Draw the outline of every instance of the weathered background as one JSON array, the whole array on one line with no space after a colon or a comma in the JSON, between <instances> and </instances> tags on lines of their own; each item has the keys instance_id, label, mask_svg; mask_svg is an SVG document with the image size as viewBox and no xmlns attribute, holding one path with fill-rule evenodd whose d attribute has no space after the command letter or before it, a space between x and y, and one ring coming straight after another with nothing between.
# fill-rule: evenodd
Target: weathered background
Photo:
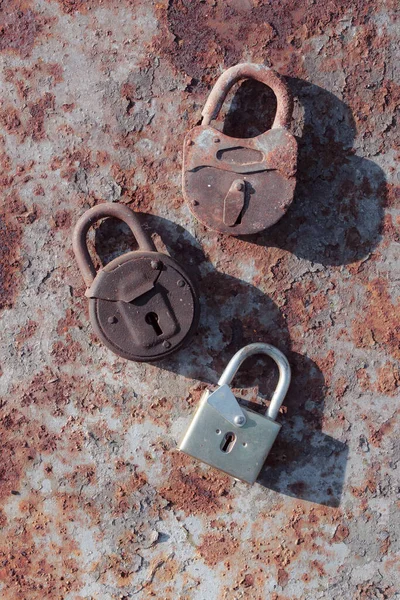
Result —
<instances>
[{"instance_id":1,"label":"weathered background","mask_svg":"<svg viewBox=\"0 0 400 600\"><path fill-rule=\"evenodd\" d=\"M1 336L0 597L4 600L101 600L142 598L210 600L383 599L399 597L399 439L395 413L400 388L399 221L396 122L398 100L399 40L395 22L396 0L208 0L204 1L174 0L0 0L1 123ZM206 230L192 219L179 190L183 134L197 123L209 89L223 69L243 60L271 65L286 76L295 96L293 131L300 138L299 175L295 202L286 217L268 232L248 240L231 239ZM199 331L190 347L162 365L132 364L113 355L95 339L88 322L83 283L73 258L70 241L74 224L85 209L101 201L125 203L143 214L143 222L157 240L201 278L202 313ZM215 382L233 352L251 341L269 341L288 353L294 378L280 419L284 426L258 482L252 489L177 453L175 446L205 386ZM264 86L246 81L231 92L220 126L229 134L254 135L270 126L275 102ZM237 380L247 400L269 397L277 378L271 362L257 361L243 370ZM133 244L125 229L106 221L97 231L94 242L104 262Z\"/></svg>"}]
</instances>

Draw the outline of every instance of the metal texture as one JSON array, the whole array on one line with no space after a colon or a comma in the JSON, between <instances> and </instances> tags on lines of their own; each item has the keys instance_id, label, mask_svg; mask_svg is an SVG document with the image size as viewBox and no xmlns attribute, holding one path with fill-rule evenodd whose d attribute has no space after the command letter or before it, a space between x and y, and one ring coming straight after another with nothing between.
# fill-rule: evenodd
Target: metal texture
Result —
<instances>
[{"instance_id":1,"label":"metal texture","mask_svg":"<svg viewBox=\"0 0 400 600\"><path fill-rule=\"evenodd\" d=\"M178 448L187 454L240 480L253 484L256 480L278 434L281 426L275 421L290 385L291 373L290 366L284 354L276 348L266 343L254 343L246 346L237 352L229 362L218 382L219 387L212 393L205 391L194 416ZM255 354L265 354L274 360L279 369L279 379L265 417L251 410L242 410L229 386L243 362ZM246 432L238 434L243 427Z\"/></svg>"},{"instance_id":2,"label":"metal texture","mask_svg":"<svg viewBox=\"0 0 400 600\"><path fill-rule=\"evenodd\" d=\"M9 0L1 3L0 210L0 393L1 397L0 528L0 596L2 600L148 600L224 600L395 600L399 590L398 431L399 361L400 357L398 141L399 49L398 3L391 0L354 2L163 1L93 0ZM182 145L186 132L200 122L205 99L224 68L245 61L272 66L284 76L295 100L291 132L299 138L298 171L294 202L277 225L247 240L219 235L196 223L181 195ZM139 213L146 232L161 233L165 247L155 235L155 244L195 271L202 281L201 324L190 345L161 364L133 363L117 357L96 338L88 320L85 286L71 249L71 233L80 214L101 201L125 203ZM256 485L250 487L204 466L176 450L176 445L204 390L219 377L231 356L247 343L268 340L286 354L292 367L292 382L283 406L282 427ZM273 123L275 101L262 84L248 80L233 88L215 125L236 138L258 135ZM270 359L261 357L238 373L240 404L254 408L255 397L269 398L278 376ZM89 237L89 249L105 263L134 247L128 229L107 218Z\"/></svg>"},{"instance_id":3,"label":"metal texture","mask_svg":"<svg viewBox=\"0 0 400 600\"><path fill-rule=\"evenodd\" d=\"M246 421L244 413L229 386L225 384L220 386L213 392L208 393L207 402L210 406L214 407L225 420L234 425L242 426Z\"/></svg>"},{"instance_id":4,"label":"metal texture","mask_svg":"<svg viewBox=\"0 0 400 600\"><path fill-rule=\"evenodd\" d=\"M244 63L230 68L219 77L204 107L202 124L189 132L185 137L183 161L183 194L193 214L206 226L219 232L235 235L245 235L257 233L275 224L287 211L292 201L296 182L297 141L288 130L293 112L293 100L290 90L279 74L263 65ZM271 129L253 138L243 139L227 135L210 126L210 121L217 117L230 88L237 82L248 77L269 86L275 94L277 105L275 117Z\"/></svg>"},{"instance_id":5,"label":"metal texture","mask_svg":"<svg viewBox=\"0 0 400 600\"><path fill-rule=\"evenodd\" d=\"M124 358L135 361L149 361L160 360L179 350L194 335L199 319L199 303L197 289L180 264L167 255L157 252L152 240L142 229L137 216L125 205L108 204L103 203L90 209L83 214L76 225L73 236L73 248L80 271L88 288L85 294L89 299L89 309L90 319L94 330L103 343L114 352ZM99 220L108 217L116 217L127 224L139 245L139 249L117 257L97 272L96 271L87 246L86 237L91 226Z\"/></svg>"}]
</instances>

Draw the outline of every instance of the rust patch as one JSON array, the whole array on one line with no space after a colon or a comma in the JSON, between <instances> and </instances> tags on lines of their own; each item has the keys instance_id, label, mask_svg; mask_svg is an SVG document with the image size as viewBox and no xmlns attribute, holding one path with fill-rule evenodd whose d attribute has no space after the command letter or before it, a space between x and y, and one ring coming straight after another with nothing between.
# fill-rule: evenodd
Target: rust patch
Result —
<instances>
[{"instance_id":1,"label":"rust patch","mask_svg":"<svg viewBox=\"0 0 400 600\"><path fill-rule=\"evenodd\" d=\"M22 229L15 216L27 209L20 200L18 194L14 193L5 199L4 205L0 209L0 309L8 308L12 307L18 290L20 275L20 248L22 233Z\"/></svg>"},{"instance_id":2,"label":"rust patch","mask_svg":"<svg viewBox=\"0 0 400 600\"><path fill-rule=\"evenodd\" d=\"M103 0L57 0L62 9L64 13L68 14L72 14L76 12L86 14L94 9L99 6L104 7L106 6L110 8L119 6L119 0L106 0L106 2ZM133 8L135 0L124 0L124 5Z\"/></svg>"},{"instance_id":3,"label":"rust patch","mask_svg":"<svg viewBox=\"0 0 400 600\"><path fill-rule=\"evenodd\" d=\"M214 566L220 562L228 559L233 559L239 547L239 542L228 532L221 534L208 534L203 537L200 546L198 546L198 551L204 560L205 563L210 566Z\"/></svg>"},{"instance_id":4,"label":"rust patch","mask_svg":"<svg viewBox=\"0 0 400 600\"><path fill-rule=\"evenodd\" d=\"M388 350L395 359L400 360L400 324L396 319L396 315L400 314L400 301L395 304L393 303L388 290L388 283L383 279L374 279L366 285L367 295L368 300L362 311L362 319L358 318L353 325L353 337L355 345L360 348L370 348L376 345Z\"/></svg>"},{"instance_id":5,"label":"rust patch","mask_svg":"<svg viewBox=\"0 0 400 600\"><path fill-rule=\"evenodd\" d=\"M67 342L65 343L58 341L53 344L52 350L52 354L54 358L54 363L59 366L67 364L71 362L76 362L78 358L82 353L82 346L76 341L72 339L71 335L67 334L65 337Z\"/></svg>"},{"instance_id":6,"label":"rust patch","mask_svg":"<svg viewBox=\"0 0 400 600\"><path fill-rule=\"evenodd\" d=\"M20 480L24 473L26 468L35 458L38 452L45 454L53 452L57 444L58 436L49 432L44 425L36 420L29 419L16 409L5 410L0 418L0 425L2 432L2 460L0 468L0 479L2 483L0 487L0 501L8 498L13 492L18 495L19 493ZM6 403L3 400L3 410Z\"/></svg>"},{"instance_id":7,"label":"rust patch","mask_svg":"<svg viewBox=\"0 0 400 600\"><path fill-rule=\"evenodd\" d=\"M158 492L171 503L175 510L181 510L186 514L200 514L209 515L217 513L221 507L229 505L231 482L230 478L211 468L203 471L200 467L194 465L195 461L176 451L171 453L170 461L171 467L171 472L167 484L162 487Z\"/></svg>"},{"instance_id":8,"label":"rust patch","mask_svg":"<svg viewBox=\"0 0 400 600\"><path fill-rule=\"evenodd\" d=\"M32 320L29 320L25 326L21 328L19 332L16 335L15 339L17 344L19 345L23 343L34 335L38 327L38 323Z\"/></svg>"},{"instance_id":9,"label":"rust patch","mask_svg":"<svg viewBox=\"0 0 400 600\"><path fill-rule=\"evenodd\" d=\"M0 52L9 51L17 53L23 58L27 58L30 54L37 38L41 31L41 24L35 12L30 9L22 9L20 2L11 1L7 0L7 2L0 2Z\"/></svg>"},{"instance_id":10,"label":"rust patch","mask_svg":"<svg viewBox=\"0 0 400 600\"><path fill-rule=\"evenodd\" d=\"M333 535L332 541L337 543L339 542L343 542L349 535L349 529L345 525L341 524L337 526L334 536Z\"/></svg>"},{"instance_id":11,"label":"rust patch","mask_svg":"<svg viewBox=\"0 0 400 600\"><path fill-rule=\"evenodd\" d=\"M54 222L55 227L59 228L60 229L70 229L72 225L72 216L70 211L64 209L56 212L52 218Z\"/></svg>"},{"instance_id":12,"label":"rust patch","mask_svg":"<svg viewBox=\"0 0 400 600\"><path fill-rule=\"evenodd\" d=\"M378 375L377 390L381 393L385 394L389 396L395 396L399 393L400 381L400 372L398 366L389 362L388 361L385 365L378 370Z\"/></svg>"},{"instance_id":13,"label":"rust patch","mask_svg":"<svg viewBox=\"0 0 400 600\"><path fill-rule=\"evenodd\" d=\"M27 135L31 136L33 140L38 141L45 138L45 129L44 127L45 119L49 111L54 110L55 96L47 91L43 97L36 102L31 104L29 110L31 116L27 124L26 131Z\"/></svg>"},{"instance_id":14,"label":"rust patch","mask_svg":"<svg viewBox=\"0 0 400 600\"><path fill-rule=\"evenodd\" d=\"M393 417L383 423L377 430L371 425L369 426L371 433L369 440L374 446L379 447L386 436L390 434L390 433L394 428L396 424L397 417Z\"/></svg>"}]
</instances>

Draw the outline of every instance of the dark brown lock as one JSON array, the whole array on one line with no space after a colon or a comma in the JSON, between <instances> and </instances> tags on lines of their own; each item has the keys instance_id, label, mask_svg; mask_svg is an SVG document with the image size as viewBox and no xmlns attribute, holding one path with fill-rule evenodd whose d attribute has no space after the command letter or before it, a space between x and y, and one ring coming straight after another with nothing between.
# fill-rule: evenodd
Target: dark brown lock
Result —
<instances>
[{"instance_id":1,"label":"dark brown lock","mask_svg":"<svg viewBox=\"0 0 400 600\"><path fill-rule=\"evenodd\" d=\"M196 287L180 264L166 254L157 251L151 239L142 229L137 215L126 206L104 203L91 208L79 219L73 234L73 249L82 275L87 287L85 295L89 298L89 312L92 325L99 339L115 353L127 359L135 361L151 361L160 360L178 350L194 333L197 326L199 314L199 303ZM115 217L125 222L132 232L139 246L138 250L129 252L116 258L96 272L87 247L86 238L89 229L96 221L108 217Z\"/></svg>"},{"instance_id":2,"label":"dark brown lock","mask_svg":"<svg viewBox=\"0 0 400 600\"><path fill-rule=\"evenodd\" d=\"M297 162L297 142L287 129L291 121L293 102L289 89L278 73L262 65L243 63L230 68L219 77L204 107L202 124L188 132L184 144L183 173L183 194L192 212L198 220L211 229L233 235L243 235L256 233L273 225L285 214L293 199ZM237 81L248 78L258 80L272 89L277 98L277 109L272 128L257 137L244 139L227 136L210 125L211 120L216 118L229 90Z\"/></svg>"}]
</instances>

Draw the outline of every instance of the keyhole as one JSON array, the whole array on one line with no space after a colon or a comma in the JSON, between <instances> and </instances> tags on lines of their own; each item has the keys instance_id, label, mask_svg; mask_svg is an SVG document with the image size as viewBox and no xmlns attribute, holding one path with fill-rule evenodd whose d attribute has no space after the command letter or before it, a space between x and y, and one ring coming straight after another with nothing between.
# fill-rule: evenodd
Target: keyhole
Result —
<instances>
[{"instance_id":1,"label":"keyhole","mask_svg":"<svg viewBox=\"0 0 400 600\"><path fill-rule=\"evenodd\" d=\"M150 312L146 314L145 319L146 323L147 323L152 326L156 335L158 336L162 335L163 332L159 324L159 320L158 315L154 312Z\"/></svg>"},{"instance_id":2,"label":"keyhole","mask_svg":"<svg viewBox=\"0 0 400 600\"><path fill-rule=\"evenodd\" d=\"M220 448L224 453L228 453L232 450L236 440L236 437L234 433L230 432L229 432L225 434L224 438L221 443Z\"/></svg>"}]
</instances>

